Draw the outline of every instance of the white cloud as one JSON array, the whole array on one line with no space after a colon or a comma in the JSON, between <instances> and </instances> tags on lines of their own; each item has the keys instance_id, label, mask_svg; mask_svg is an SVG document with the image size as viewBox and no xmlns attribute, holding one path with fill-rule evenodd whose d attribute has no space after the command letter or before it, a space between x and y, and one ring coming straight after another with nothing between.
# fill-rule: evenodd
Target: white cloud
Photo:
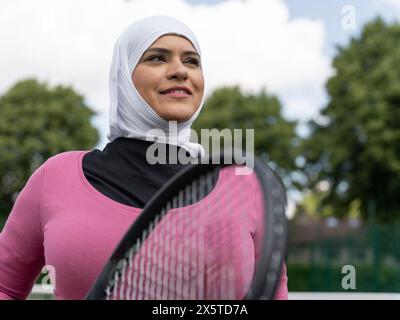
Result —
<instances>
[{"instance_id":1,"label":"white cloud","mask_svg":"<svg viewBox=\"0 0 400 320\"><path fill-rule=\"evenodd\" d=\"M107 129L108 105L108 70L114 42L121 31L130 23L148 15L165 14L177 17L190 26L198 37L202 49L207 93L219 86L239 83L245 90L256 91L264 86L271 92L277 94L285 104L285 113L294 118L304 118L315 116L323 98L323 84L331 72L329 59L323 56L322 49L325 39L325 30L322 22L303 19L289 20L287 7L282 0L236 0L226 1L214 6L202 5L193 6L182 0L133 0L129 2L118 0L34 0L2 0L0 6L0 92L4 92L10 85L23 78L33 76L53 84L69 84L86 96L91 106L102 114L95 122L103 134L100 146L104 146Z\"/></svg>"},{"instance_id":2,"label":"white cloud","mask_svg":"<svg viewBox=\"0 0 400 320\"><path fill-rule=\"evenodd\" d=\"M384 0L383 3L383 4L387 4L389 6L389 10L391 13L392 18L396 19L398 22L398 19L400 15L400 0ZM379 8L381 5L382 7L382 1L376 0L374 0L375 5Z\"/></svg>"},{"instance_id":3,"label":"white cloud","mask_svg":"<svg viewBox=\"0 0 400 320\"><path fill-rule=\"evenodd\" d=\"M387 3L393 5L400 8L400 0L383 0Z\"/></svg>"}]
</instances>

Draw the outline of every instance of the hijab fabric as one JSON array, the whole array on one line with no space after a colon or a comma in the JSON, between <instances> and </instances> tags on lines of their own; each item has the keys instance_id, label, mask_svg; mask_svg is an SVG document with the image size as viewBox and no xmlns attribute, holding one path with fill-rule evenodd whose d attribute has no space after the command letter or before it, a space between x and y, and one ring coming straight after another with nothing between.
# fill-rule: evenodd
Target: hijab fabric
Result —
<instances>
[{"instance_id":1,"label":"hijab fabric","mask_svg":"<svg viewBox=\"0 0 400 320\"><path fill-rule=\"evenodd\" d=\"M144 52L160 37L167 34L173 34L183 36L192 43L197 53L201 56L200 46L193 32L182 22L172 17L160 15L148 17L133 23L124 30L117 40L114 49L109 78L110 102L110 109L109 132L107 136L110 142L119 137L134 138L145 140L178 145L188 151L192 157L200 157L204 155L204 148L199 144L190 142L190 126L200 113L204 100L204 95L198 108L191 118L184 122L179 123L175 126L176 130L171 130L171 126L168 121L161 118L141 96L132 82L132 73Z\"/></svg>"}]
</instances>

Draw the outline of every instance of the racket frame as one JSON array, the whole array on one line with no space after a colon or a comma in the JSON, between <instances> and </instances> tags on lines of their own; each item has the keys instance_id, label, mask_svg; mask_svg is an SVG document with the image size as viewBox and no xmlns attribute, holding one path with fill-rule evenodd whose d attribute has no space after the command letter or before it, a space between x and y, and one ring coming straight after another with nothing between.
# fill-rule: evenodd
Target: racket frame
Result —
<instances>
[{"instance_id":1,"label":"racket frame","mask_svg":"<svg viewBox=\"0 0 400 320\"><path fill-rule=\"evenodd\" d=\"M284 185L278 175L263 161L251 154L254 160L254 170L261 185L264 199L264 219L263 248L255 265L255 272L249 290L245 296L244 300L265 299L272 299L278 283L286 254L287 232L287 221L285 213L287 202ZM234 150L217 156L210 157L206 163L196 164L190 164L175 175L150 199L117 246L86 297L87 300L101 300L106 298L105 290L109 283L114 281L113 276L116 270L121 271L122 265L117 263L124 257L128 257L132 247L136 247L136 252L140 249L135 244L142 239L143 230L148 230L150 224L169 200L178 195L180 189L200 176L211 172L219 167L222 168L233 165L244 165L240 163L235 163L234 159L243 159L242 151ZM237 153L241 157L231 157ZM229 159L228 163L224 163L224 159Z\"/></svg>"}]
</instances>

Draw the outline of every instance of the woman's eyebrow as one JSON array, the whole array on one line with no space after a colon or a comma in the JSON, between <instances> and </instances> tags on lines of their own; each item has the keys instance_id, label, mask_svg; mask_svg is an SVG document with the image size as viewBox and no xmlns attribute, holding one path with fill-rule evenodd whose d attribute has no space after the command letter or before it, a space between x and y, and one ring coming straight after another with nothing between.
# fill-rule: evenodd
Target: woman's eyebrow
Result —
<instances>
[{"instance_id":1,"label":"woman's eyebrow","mask_svg":"<svg viewBox=\"0 0 400 320\"><path fill-rule=\"evenodd\" d=\"M157 52L167 54L171 54L171 50L165 48L157 47L152 47L154 48L150 48L144 52L144 54L148 52ZM191 50L188 50L183 52L184 55L188 55L190 54L195 55L199 57L201 56L196 52Z\"/></svg>"}]
</instances>

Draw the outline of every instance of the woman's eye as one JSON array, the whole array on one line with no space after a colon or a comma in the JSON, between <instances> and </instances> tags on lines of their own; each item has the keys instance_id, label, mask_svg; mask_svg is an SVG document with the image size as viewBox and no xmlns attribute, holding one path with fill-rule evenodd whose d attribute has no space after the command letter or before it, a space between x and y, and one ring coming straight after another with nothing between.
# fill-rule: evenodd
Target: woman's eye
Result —
<instances>
[{"instance_id":1,"label":"woman's eye","mask_svg":"<svg viewBox=\"0 0 400 320\"><path fill-rule=\"evenodd\" d=\"M195 66L199 66L199 60L195 59L188 59L187 61L192 64L197 65Z\"/></svg>"},{"instance_id":2,"label":"woman's eye","mask_svg":"<svg viewBox=\"0 0 400 320\"><path fill-rule=\"evenodd\" d=\"M163 56L159 55L155 55L157 56L152 56L148 58L148 61L160 61L164 60L163 61L165 60ZM157 60L160 59L162 60Z\"/></svg>"},{"instance_id":3,"label":"woman's eye","mask_svg":"<svg viewBox=\"0 0 400 320\"><path fill-rule=\"evenodd\" d=\"M151 57L147 58L147 61L155 62L166 61L165 57L161 55L156 55L154 56L149 56ZM200 61L197 59L193 58L185 60L185 63L189 63L198 66L200 65Z\"/></svg>"}]
</instances>

